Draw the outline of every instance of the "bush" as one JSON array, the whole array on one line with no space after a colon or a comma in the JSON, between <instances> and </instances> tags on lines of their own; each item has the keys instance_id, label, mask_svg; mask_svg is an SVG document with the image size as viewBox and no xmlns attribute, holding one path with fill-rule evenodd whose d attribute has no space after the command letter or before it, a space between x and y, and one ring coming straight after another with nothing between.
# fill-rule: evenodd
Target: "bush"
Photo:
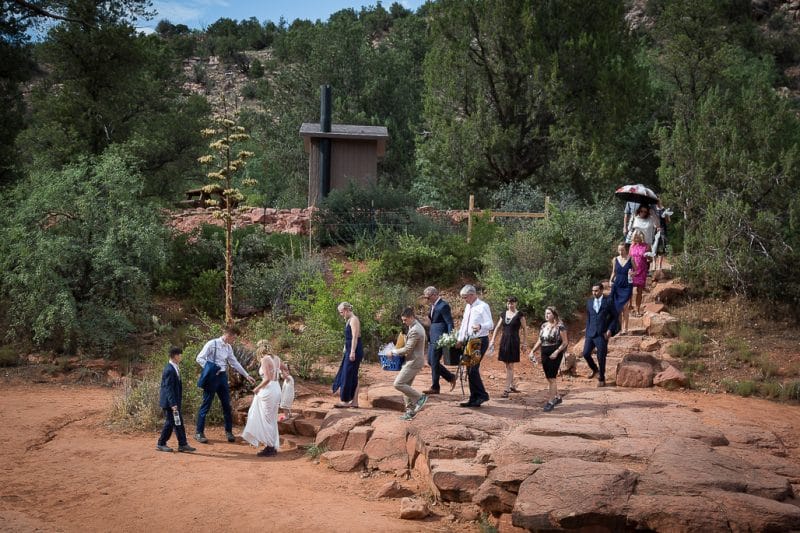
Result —
<instances>
[{"instance_id":1,"label":"bush","mask_svg":"<svg viewBox=\"0 0 800 533\"><path fill-rule=\"evenodd\" d=\"M0 231L0 296L7 304L5 310L11 336L29 339L37 344L71 353L82 352L108 353L147 320L152 276L165 264L165 229L154 207L142 199L144 181L123 149L110 147L100 157L80 161L53 172L37 172L20 182L8 201L16 207L6 214L5 223Z\"/></svg>"},{"instance_id":2,"label":"bush","mask_svg":"<svg viewBox=\"0 0 800 533\"><path fill-rule=\"evenodd\" d=\"M484 258L485 270L482 278L490 292L489 299L492 305L502 307L502 299L512 294L518 298L520 308L528 315L540 315L546 306L555 305L564 317L569 317L573 311L581 305L592 283L608 275L613 243L617 240L619 211L610 204L599 204L593 207L571 206L562 211L553 208L550 217L539 221L528 230L515 233L507 239L498 239L489 246Z\"/></svg>"},{"instance_id":3,"label":"bush","mask_svg":"<svg viewBox=\"0 0 800 533\"><path fill-rule=\"evenodd\" d=\"M305 317L306 321L332 332L340 332L340 345L343 340L343 323L335 309L340 301L348 301L353 305L355 314L360 318L365 357L376 354L380 344L395 337L399 329L399 315L403 308L414 303L415 299L405 286L388 283L381 278L379 263L371 262L366 264L364 269L344 276L342 264L331 264L331 274L332 280L328 281L321 275L305 280L305 288L297 292L290 302L292 308L296 314ZM331 356L335 355L341 347L337 345L336 350Z\"/></svg>"},{"instance_id":4,"label":"bush","mask_svg":"<svg viewBox=\"0 0 800 533\"><path fill-rule=\"evenodd\" d=\"M671 345L668 350L670 355L684 359L701 357L703 354L703 333L696 329L682 324L679 331L679 341Z\"/></svg>"},{"instance_id":5,"label":"bush","mask_svg":"<svg viewBox=\"0 0 800 533\"><path fill-rule=\"evenodd\" d=\"M206 270L200 274L192 285L190 296L192 304L198 309L208 314L213 317L217 317L221 316L224 310L224 293L225 273L217 270Z\"/></svg>"},{"instance_id":6,"label":"bush","mask_svg":"<svg viewBox=\"0 0 800 533\"><path fill-rule=\"evenodd\" d=\"M238 302L242 302L259 310L271 309L275 313L283 315L290 311L289 303L293 296L304 290L301 286L306 280L323 274L325 265L322 256L316 255L308 255L301 252L297 257L290 255L281 255L270 264L246 265L240 268L236 288Z\"/></svg>"},{"instance_id":7,"label":"bush","mask_svg":"<svg viewBox=\"0 0 800 533\"><path fill-rule=\"evenodd\" d=\"M19 357L19 353L17 349L13 346L4 346L0 348L0 367L11 367L16 366L20 363Z\"/></svg>"}]
</instances>

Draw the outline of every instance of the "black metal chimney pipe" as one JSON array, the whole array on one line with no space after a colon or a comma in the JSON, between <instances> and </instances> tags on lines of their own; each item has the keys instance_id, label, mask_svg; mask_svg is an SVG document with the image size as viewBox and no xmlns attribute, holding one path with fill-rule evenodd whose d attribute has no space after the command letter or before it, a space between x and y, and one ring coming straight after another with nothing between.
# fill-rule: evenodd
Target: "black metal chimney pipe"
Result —
<instances>
[{"instance_id":1,"label":"black metal chimney pipe","mask_svg":"<svg viewBox=\"0 0 800 533\"><path fill-rule=\"evenodd\" d=\"M325 198L330 193L331 179L331 139L327 138L321 138L319 145L319 160L320 186L321 198ZM321 85L320 118L320 133L328 133L331 131L331 87L329 84Z\"/></svg>"}]
</instances>

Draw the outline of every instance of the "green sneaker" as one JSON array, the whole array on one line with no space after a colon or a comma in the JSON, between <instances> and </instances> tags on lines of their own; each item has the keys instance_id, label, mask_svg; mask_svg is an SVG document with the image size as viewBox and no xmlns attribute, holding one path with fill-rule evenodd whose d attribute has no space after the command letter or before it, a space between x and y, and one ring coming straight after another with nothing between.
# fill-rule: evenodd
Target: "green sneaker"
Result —
<instances>
[{"instance_id":1,"label":"green sneaker","mask_svg":"<svg viewBox=\"0 0 800 533\"><path fill-rule=\"evenodd\" d=\"M427 401L428 400L428 396L424 394L418 399L418 400L414 409L414 414L418 413L423 407Z\"/></svg>"},{"instance_id":2,"label":"green sneaker","mask_svg":"<svg viewBox=\"0 0 800 533\"><path fill-rule=\"evenodd\" d=\"M408 421L412 419L413 419L416 413L412 410L408 410L404 415L399 418L402 420Z\"/></svg>"}]
</instances>

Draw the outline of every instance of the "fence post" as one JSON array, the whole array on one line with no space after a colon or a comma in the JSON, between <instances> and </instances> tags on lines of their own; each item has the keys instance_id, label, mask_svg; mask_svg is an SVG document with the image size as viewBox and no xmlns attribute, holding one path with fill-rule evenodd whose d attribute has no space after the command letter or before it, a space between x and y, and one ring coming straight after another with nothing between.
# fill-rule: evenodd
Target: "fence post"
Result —
<instances>
[{"instance_id":1,"label":"fence post","mask_svg":"<svg viewBox=\"0 0 800 533\"><path fill-rule=\"evenodd\" d=\"M544 207L545 219L549 219L550 209L550 204L549 195L545 197Z\"/></svg>"},{"instance_id":2,"label":"fence post","mask_svg":"<svg viewBox=\"0 0 800 533\"><path fill-rule=\"evenodd\" d=\"M472 213L474 209L474 195L470 194L469 198L468 213L468 226L467 243L469 244L471 241L472 225L473 227L472 217Z\"/></svg>"}]
</instances>

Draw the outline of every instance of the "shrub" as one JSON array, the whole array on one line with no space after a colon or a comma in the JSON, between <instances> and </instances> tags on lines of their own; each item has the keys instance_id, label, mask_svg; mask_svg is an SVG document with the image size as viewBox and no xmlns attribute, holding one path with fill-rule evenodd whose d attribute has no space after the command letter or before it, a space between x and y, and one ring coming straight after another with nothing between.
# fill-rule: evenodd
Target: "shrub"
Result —
<instances>
[{"instance_id":1,"label":"shrub","mask_svg":"<svg viewBox=\"0 0 800 533\"><path fill-rule=\"evenodd\" d=\"M19 363L19 354L17 349L13 346L4 346L0 348L0 367L8 367L17 366Z\"/></svg>"},{"instance_id":2,"label":"shrub","mask_svg":"<svg viewBox=\"0 0 800 533\"><path fill-rule=\"evenodd\" d=\"M190 291L190 296L192 304L202 311L213 317L219 317L223 313L225 273L217 270L206 270L199 275L194 282Z\"/></svg>"},{"instance_id":3,"label":"shrub","mask_svg":"<svg viewBox=\"0 0 800 533\"><path fill-rule=\"evenodd\" d=\"M703 353L703 334L698 329L688 326L682 324L679 331L679 341L673 344L669 348L669 353L673 356L686 359L700 357Z\"/></svg>"},{"instance_id":4,"label":"shrub","mask_svg":"<svg viewBox=\"0 0 800 533\"><path fill-rule=\"evenodd\" d=\"M521 309L528 314L540 314L547 305L555 305L561 312L562 316L567 317L581 304L592 283L608 273L613 244L617 240L618 210L609 205L600 204L591 208L577 206L569 207L562 211L554 208L549 218L539 221L528 230L516 232L507 239L498 239L489 246L484 258L484 274L482 278L490 292L490 303L499 306L504 298L511 294L517 295Z\"/></svg>"},{"instance_id":5,"label":"shrub","mask_svg":"<svg viewBox=\"0 0 800 533\"><path fill-rule=\"evenodd\" d=\"M150 298L151 279L165 262L165 230L156 210L143 199L143 178L122 148L112 146L98 157L79 161L58 171L34 172L19 184L8 201L16 207L8 212L0 233L0 269L3 273L0 285L0 297L6 303L5 314L11 336L26 338L37 344L74 353L80 350L84 352L107 353L146 320Z\"/></svg>"},{"instance_id":6,"label":"shrub","mask_svg":"<svg viewBox=\"0 0 800 533\"><path fill-rule=\"evenodd\" d=\"M399 315L403 308L412 304L415 300L406 287L385 282L379 275L379 263L370 262L365 265L364 269L345 276L341 264L331 264L331 273L332 281L328 281L321 275L305 279L305 288L295 294L290 303L295 313L306 318L307 322L326 327L328 331L343 331L343 324L335 309L339 302L348 301L353 305L355 314L360 318L365 355L376 354L380 344L394 337L399 329Z\"/></svg>"},{"instance_id":7,"label":"shrub","mask_svg":"<svg viewBox=\"0 0 800 533\"><path fill-rule=\"evenodd\" d=\"M731 351L734 359L739 362L750 364L755 360L756 355L745 341L736 337L728 337L724 340L725 347Z\"/></svg>"},{"instance_id":8,"label":"shrub","mask_svg":"<svg viewBox=\"0 0 800 533\"><path fill-rule=\"evenodd\" d=\"M297 256L282 255L271 264L262 264L253 266L247 265L241 268L238 276L237 289L238 299L248 305L260 310L270 309L276 314L285 314L289 312L289 301L297 294L303 293L305 280L323 275L325 266L324 259L319 255L310 255L302 253Z\"/></svg>"},{"instance_id":9,"label":"shrub","mask_svg":"<svg viewBox=\"0 0 800 533\"><path fill-rule=\"evenodd\" d=\"M781 392L781 398L785 400L800 400L800 381L792 381L792 382L785 383Z\"/></svg>"}]
</instances>

